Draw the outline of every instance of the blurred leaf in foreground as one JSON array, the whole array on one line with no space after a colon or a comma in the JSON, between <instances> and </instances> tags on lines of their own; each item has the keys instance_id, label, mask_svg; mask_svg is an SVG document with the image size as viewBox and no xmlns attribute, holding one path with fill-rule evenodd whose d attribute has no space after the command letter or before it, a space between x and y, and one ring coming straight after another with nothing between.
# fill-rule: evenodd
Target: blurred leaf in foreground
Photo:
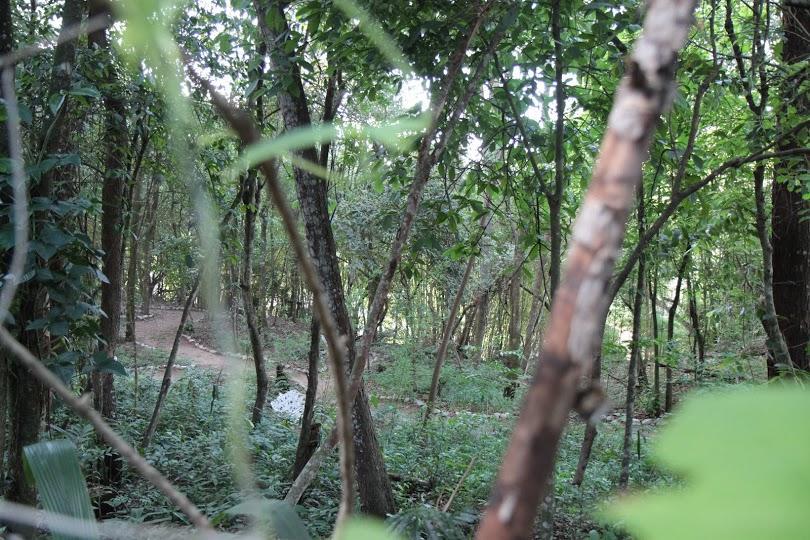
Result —
<instances>
[{"instance_id":1,"label":"blurred leaf in foreground","mask_svg":"<svg viewBox=\"0 0 810 540\"><path fill-rule=\"evenodd\" d=\"M662 433L657 442L655 454L660 462L683 477L685 487L626 497L604 512L607 518L617 520L638 538L654 540L692 538L733 539L737 540L771 538L789 539L807 538L810 533L810 462L806 454L810 445L810 425L806 417L810 404L810 392L794 387L763 387L703 396L687 402Z\"/></svg>"}]
</instances>

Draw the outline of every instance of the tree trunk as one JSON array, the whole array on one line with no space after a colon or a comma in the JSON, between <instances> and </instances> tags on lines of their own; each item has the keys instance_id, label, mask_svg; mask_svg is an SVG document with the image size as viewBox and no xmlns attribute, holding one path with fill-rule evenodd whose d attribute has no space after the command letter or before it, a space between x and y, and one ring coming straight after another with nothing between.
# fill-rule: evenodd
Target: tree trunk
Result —
<instances>
[{"instance_id":1,"label":"tree trunk","mask_svg":"<svg viewBox=\"0 0 810 540\"><path fill-rule=\"evenodd\" d=\"M129 257L126 284L126 316L125 339L129 341L135 341L135 314L136 310L135 301L137 286L140 239L143 228L141 218L143 203L142 184L137 175L131 182L130 215L130 225L128 233L130 238L129 247Z\"/></svg>"},{"instance_id":2,"label":"tree trunk","mask_svg":"<svg viewBox=\"0 0 810 540\"><path fill-rule=\"evenodd\" d=\"M327 186L325 181L298 167L294 167L294 176L309 249L319 277L329 297L331 310L340 331L348 340L347 355L350 365L345 368L350 371L355 356L354 335L345 301L327 201ZM289 80L294 89L282 88L276 94L287 131L310 125L310 115L299 67L290 58L283 47L289 37L289 26L281 4L273 1L254 0L262 35L267 46L274 75L281 80ZM352 406L357 477L362 510L366 513L383 517L395 511L393 494L374 429L373 421L365 392L361 387ZM299 157L312 163L318 163L316 148L309 147L298 152ZM278 26L271 28L267 23L267 12L271 9Z\"/></svg>"},{"instance_id":3,"label":"tree trunk","mask_svg":"<svg viewBox=\"0 0 810 540\"><path fill-rule=\"evenodd\" d=\"M439 346L432 376L430 390L426 405L424 420L426 424L432 411L435 400L438 392L441 369L446 357L447 350L450 343L458 312L468 280L475 262L476 257L474 254L469 256L462 278L457 290L444 326L443 334Z\"/></svg>"},{"instance_id":4,"label":"tree trunk","mask_svg":"<svg viewBox=\"0 0 810 540\"><path fill-rule=\"evenodd\" d=\"M804 199L801 187L795 186L800 174L810 168L806 157L804 162L788 161L778 162L774 168L775 177L772 188L772 229L771 233L773 278L773 295L775 312L793 364L797 369L810 370L810 218L810 203ZM787 66L807 59L810 51L810 9L796 5L792 7L784 0L782 4L783 37L782 60ZM800 90L805 87L810 76L805 69L784 80L781 101L784 107L795 107L794 117L800 119L810 117L810 96ZM802 147L801 134L783 139L778 146L780 151ZM769 364L768 374L771 378L777 371Z\"/></svg>"},{"instance_id":5,"label":"tree trunk","mask_svg":"<svg viewBox=\"0 0 810 540\"><path fill-rule=\"evenodd\" d=\"M523 255L523 251L520 247L520 239L517 233L515 233L515 244L513 258L513 274L509 286L509 315L508 340L506 348L508 352L505 361L506 366L510 368L516 368L520 365L521 331L522 314L521 305L522 271Z\"/></svg>"},{"instance_id":6,"label":"tree trunk","mask_svg":"<svg viewBox=\"0 0 810 540\"><path fill-rule=\"evenodd\" d=\"M9 436L10 442L8 452L10 484L7 498L11 501L31 505L36 505L36 495L33 486L26 480L23 463L23 448L38 441L44 395L44 389L32 375L15 361L9 364L9 383L11 392L9 398ZM40 358L48 358L50 346L47 338L41 330L24 330L29 323L46 315L47 309L46 290L41 284L32 281L23 285L18 293L20 304L17 320L21 343ZM41 155L71 153L71 135L67 120L71 100L67 97L57 112L46 116L43 131L40 135ZM76 53L75 39L61 39L55 49L48 91L49 96L61 94L70 88ZM41 198L52 199L54 190L63 184L72 184L73 173L57 167L43 174L40 181L30 186L30 199ZM67 30L80 23L83 13L83 3L79 0L66 0L63 6L60 37L64 36ZM6 13L4 5L2 32L10 38L2 43L5 48L13 45L10 8ZM38 230L37 223L48 219L47 211L38 211L33 214L32 231Z\"/></svg>"},{"instance_id":7,"label":"tree trunk","mask_svg":"<svg viewBox=\"0 0 810 540\"><path fill-rule=\"evenodd\" d=\"M538 332L537 328L540 317L545 301L545 295L542 291L544 283L544 263L542 259L543 255L539 254L536 264L534 281L532 289L532 299L523 347L523 355L522 368L524 372L528 369L535 342L535 338Z\"/></svg>"},{"instance_id":8,"label":"tree trunk","mask_svg":"<svg viewBox=\"0 0 810 540\"><path fill-rule=\"evenodd\" d=\"M201 279L199 275L193 283L192 288L185 302L180 321L164 371L162 381L150 421L146 429L142 438L141 445L144 450L148 448L154 435L163 405L171 384L171 374L178 351L183 332L195 297L200 284Z\"/></svg>"},{"instance_id":9,"label":"tree trunk","mask_svg":"<svg viewBox=\"0 0 810 540\"><path fill-rule=\"evenodd\" d=\"M261 337L256 319L252 290L252 264L253 244L255 231L256 211L260 204L261 191L258 189L256 169L252 169L245 176L242 192L245 211L244 224L243 266L240 286L242 293L243 304L253 356L254 365L256 374L256 395L252 411L252 423L257 426L261 420L264 407L266 402L269 383L266 368Z\"/></svg>"},{"instance_id":10,"label":"tree trunk","mask_svg":"<svg viewBox=\"0 0 810 540\"><path fill-rule=\"evenodd\" d=\"M320 326L314 315L311 322L310 339L310 345L308 355L307 385L304 408L301 423L301 427L292 474L293 481L298 476L320 443L320 423L314 423L314 410L318 385L318 370L320 350Z\"/></svg>"},{"instance_id":11,"label":"tree trunk","mask_svg":"<svg viewBox=\"0 0 810 540\"><path fill-rule=\"evenodd\" d=\"M619 482L619 488L624 489L628 486L630 461L632 454L632 442L637 366L641 354L640 339L641 321L644 291L645 259L643 255L639 260L637 270L637 278L633 304L632 338L626 390L625 421L621 467ZM637 217L639 238L643 236L645 225L645 212L643 182L639 184L637 199L638 199Z\"/></svg>"},{"instance_id":12,"label":"tree trunk","mask_svg":"<svg viewBox=\"0 0 810 540\"><path fill-rule=\"evenodd\" d=\"M756 228L761 248L763 261L762 294L758 308L761 322L766 334L769 359L774 365L768 364L769 375L773 377L773 373L793 368L789 349L778 323L777 314L774 302L773 283L772 249L767 228L764 188L763 187L765 171L764 165L757 164L754 170L754 176L756 211Z\"/></svg>"},{"instance_id":13,"label":"tree trunk","mask_svg":"<svg viewBox=\"0 0 810 540\"><path fill-rule=\"evenodd\" d=\"M659 331L657 305L658 269L656 264L652 270L652 277L649 281L648 285L648 289L650 304L652 333L653 339L653 364L654 368L653 397L653 412L656 417L661 415L660 384L660 360Z\"/></svg>"},{"instance_id":14,"label":"tree trunk","mask_svg":"<svg viewBox=\"0 0 810 540\"><path fill-rule=\"evenodd\" d=\"M143 249L141 276L141 315L150 315L151 311L151 301L155 284L152 280L151 270L152 266L152 251L154 244L156 231L158 220L158 213L160 192L163 176L159 174L154 174L151 193L147 193L149 203L144 221L147 226L142 243Z\"/></svg>"},{"instance_id":15,"label":"tree trunk","mask_svg":"<svg viewBox=\"0 0 810 540\"><path fill-rule=\"evenodd\" d=\"M689 312L691 325L694 333L695 340L695 344L697 351L695 367L695 378L698 379L702 367L705 359L705 337L701 328L700 319L697 304L696 293L690 276L687 276L687 292L689 299Z\"/></svg>"},{"instance_id":16,"label":"tree trunk","mask_svg":"<svg viewBox=\"0 0 810 540\"><path fill-rule=\"evenodd\" d=\"M102 29L89 34L88 41L104 58L103 83L100 87L104 89L103 100L105 112L105 169L102 193L101 247L104 252L103 261L103 271L108 281L101 284L101 308L107 316L101 318L100 329L104 343L102 348L110 359L115 357L120 321L122 278L122 194L127 172L128 136L126 122L126 106L121 96L121 90L106 29ZM94 374L94 391L97 407L105 418L112 419L116 414L113 377L112 373ZM111 454L105 457L104 476L108 483L117 483L120 478L121 464L119 456ZM90 16L110 16L108 4L101 0L92 0L89 4Z\"/></svg>"},{"instance_id":17,"label":"tree trunk","mask_svg":"<svg viewBox=\"0 0 810 540\"><path fill-rule=\"evenodd\" d=\"M666 344L667 357L665 397L665 404L664 411L670 412L673 405L673 385L672 364L674 353L674 332L675 318L680 299L682 285L688 262L691 245L687 242L686 250L683 255L678 270L674 297L668 311L667 328L667 346Z\"/></svg>"}]
</instances>

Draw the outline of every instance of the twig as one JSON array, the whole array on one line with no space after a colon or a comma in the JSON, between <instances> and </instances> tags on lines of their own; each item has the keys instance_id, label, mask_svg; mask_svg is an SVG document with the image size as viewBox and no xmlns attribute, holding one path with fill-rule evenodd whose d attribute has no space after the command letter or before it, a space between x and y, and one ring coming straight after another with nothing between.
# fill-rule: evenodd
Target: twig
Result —
<instances>
[{"instance_id":1,"label":"twig","mask_svg":"<svg viewBox=\"0 0 810 540\"><path fill-rule=\"evenodd\" d=\"M5 282L0 293L0 324L4 323L10 306L24 271L28 249L28 205L21 140L19 110L14 85L14 70L12 66L2 69L2 91L7 113L8 149L11 162L11 176L13 192L14 245L12 257L8 272L3 278Z\"/></svg>"},{"instance_id":2,"label":"twig","mask_svg":"<svg viewBox=\"0 0 810 540\"><path fill-rule=\"evenodd\" d=\"M335 391L338 411L337 426L341 444L340 461L342 491L336 529L350 513L354 504L352 428L348 395L348 385L344 366L348 366L345 336L340 335L329 306L328 298L318 276L306 244L299 232L296 219L291 209L278 179L274 159L265 159L257 165L265 177L268 192L282 219L288 237L306 282L313 294L314 307L329 348L328 358L335 383ZM210 94L212 103L219 114L237 135L245 146L257 143L262 139L251 117L234 106L214 89L210 82L198 75L186 58L187 69L190 76Z\"/></svg>"},{"instance_id":3,"label":"twig","mask_svg":"<svg viewBox=\"0 0 810 540\"><path fill-rule=\"evenodd\" d=\"M447 512L455 497L466 479L471 471L476 461L477 461L478 455L474 455L470 461L466 469L459 480L450 496L446 502L442 509L443 512Z\"/></svg>"}]
</instances>

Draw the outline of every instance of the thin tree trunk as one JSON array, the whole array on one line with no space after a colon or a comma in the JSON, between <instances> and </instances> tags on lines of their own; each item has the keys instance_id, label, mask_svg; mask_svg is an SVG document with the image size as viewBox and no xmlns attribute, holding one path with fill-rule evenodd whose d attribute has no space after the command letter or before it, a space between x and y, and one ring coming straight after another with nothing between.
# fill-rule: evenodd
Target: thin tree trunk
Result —
<instances>
[{"instance_id":1,"label":"thin tree trunk","mask_svg":"<svg viewBox=\"0 0 810 540\"><path fill-rule=\"evenodd\" d=\"M143 204L143 199L141 191L142 186L140 179L136 176L131 182L130 212L129 243L129 258L126 283L126 316L125 339L129 341L135 341L135 299L137 287L140 237L142 229L141 217Z\"/></svg>"},{"instance_id":2,"label":"thin tree trunk","mask_svg":"<svg viewBox=\"0 0 810 540\"><path fill-rule=\"evenodd\" d=\"M542 259L543 255L538 255L535 270L535 275L532 290L532 299L524 341L523 352L522 371L527 371L534 346L537 333L537 328L540 317L545 301L545 296L543 295L544 275L544 269L545 265Z\"/></svg>"},{"instance_id":3,"label":"thin tree trunk","mask_svg":"<svg viewBox=\"0 0 810 540\"><path fill-rule=\"evenodd\" d=\"M773 282L772 249L768 232L763 183L764 183L765 168L761 165L757 165L754 170L754 176L756 211L756 228L761 248L763 264L762 291L762 296L759 303L760 319L767 336L767 346L770 356L773 360L773 367L776 371L793 369L790 352L779 325L774 301L773 288Z\"/></svg>"},{"instance_id":4,"label":"thin tree trunk","mask_svg":"<svg viewBox=\"0 0 810 540\"><path fill-rule=\"evenodd\" d=\"M145 451L150 445L156 430L163 404L170 388L172 370L175 362L183 332L195 297L202 277L198 276L193 283L191 290L185 302L180 321L165 368L161 384L152 414L148 425L141 440L141 446Z\"/></svg>"},{"instance_id":5,"label":"thin tree trunk","mask_svg":"<svg viewBox=\"0 0 810 540\"><path fill-rule=\"evenodd\" d=\"M304 408L301 423L301 427L292 474L293 481L298 476L320 443L320 423L314 423L314 414L318 383L318 370L320 350L320 326L316 318L312 316L308 360L307 385Z\"/></svg>"},{"instance_id":6,"label":"thin tree trunk","mask_svg":"<svg viewBox=\"0 0 810 540\"><path fill-rule=\"evenodd\" d=\"M674 297L668 311L667 326L666 365L666 382L665 391L664 410L669 413L672 409L673 403L673 379L672 364L675 353L674 348L674 331L675 319L680 299L682 285L688 263L691 246L687 241L686 251L684 253L677 271L677 277Z\"/></svg>"},{"instance_id":7,"label":"thin tree trunk","mask_svg":"<svg viewBox=\"0 0 810 540\"><path fill-rule=\"evenodd\" d=\"M702 331L700 321L695 290L690 276L687 276L687 292L689 299L689 312L691 325L694 333L695 340L695 344L697 351L695 367L695 378L699 380L699 375L705 359L705 338Z\"/></svg>"},{"instance_id":8,"label":"thin tree trunk","mask_svg":"<svg viewBox=\"0 0 810 540\"><path fill-rule=\"evenodd\" d=\"M640 336L644 289L645 261L643 255L639 260L637 268L637 278L633 304L632 341L631 347L626 390L625 421L621 467L619 482L619 488L624 489L628 486L629 470L632 453L632 443L637 367L641 353ZM645 224L645 212L643 182L639 184L637 199L638 199L637 217L639 238L643 235Z\"/></svg>"},{"instance_id":9,"label":"thin tree trunk","mask_svg":"<svg viewBox=\"0 0 810 540\"><path fill-rule=\"evenodd\" d=\"M253 244L255 231L256 211L260 204L261 193L258 189L255 168L245 175L244 186L242 191L245 210L244 224L243 267L240 286L242 293L243 304L253 356L254 365L256 374L256 395L252 411L252 421L255 426L260 423L267 396L269 384L263 350L263 345L257 322L253 301L252 284L252 264Z\"/></svg>"},{"instance_id":10,"label":"thin tree trunk","mask_svg":"<svg viewBox=\"0 0 810 540\"><path fill-rule=\"evenodd\" d=\"M150 315L151 311L151 301L155 284L152 280L152 276L150 271L152 267L152 251L154 244L158 220L158 214L160 195L160 188L163 180L163 176L159 174L155 174L153 178L151 194L147 193L149 204L144 222L147 226L142 243L143 247L143 256L141 262L142 267L141 274L141 315Z\"/></svg>"},{"instance_id":11,"label":"thin tree trunk","mask_svg":"<svg viewBox=\"0 0 810 540\"><path fill-rule=\"evenodd\" d=\"M597 422L593 421L588 421L586 425L582 444L580 448L580 453L574 475L572 479L572 485L577 486L581 486L583 482L595 439L598 433ZM591 374L591 384L599 384L601 376L601 353L594 360L593 370ZM604 333L604 324L600 336Z\"/></svg>"},{"instance_id":12,"label":"thin tree trunk","mask_svg":"<svg viewBox=\"0 0 810 540\"><path fill-rule=\"evenodd\" d=\"M476 257L474 254L469 256L462 278L457 290L444 326L443 334L440 342L434 367L432 377L429 395L426 404L424 419L426 424L432 411L438 392L441 369L446 357L447 350L450 343L458 312L468 280L475 262Z\"/></svg>"},{"instance_id":13,"label":"thin tree trunk","mask_svg":"<svg viewBox=\"0 0 810 540\"><path fill-rule=\"evenodd\" d=\"M505 360L507 367L513 368L517 368L520 364L521 332L522 313L521 306L522 271L521 266L523 262L523 251L520 247L520 236L515 232L515 244L513 258L513 274L509 286L509 317L507 351L509 351L508 356Z\"/></svg>"},{"instance_id":14,"label":"thin tree trunk","mask_svg":"<svg viewBox=\"0 0 810 540\"><path fill-rule=\"evenodd\" d=\"M653 355L654 359L653 364L654 368L653 397L653 412L656 417L661 415L660 366L661 361L660 354L657 298L658 278L658 269L656 264L652 270L652 278L649 280L648 287L651 315L651 321L653 341Z\"/></svg>"}]
</instances>

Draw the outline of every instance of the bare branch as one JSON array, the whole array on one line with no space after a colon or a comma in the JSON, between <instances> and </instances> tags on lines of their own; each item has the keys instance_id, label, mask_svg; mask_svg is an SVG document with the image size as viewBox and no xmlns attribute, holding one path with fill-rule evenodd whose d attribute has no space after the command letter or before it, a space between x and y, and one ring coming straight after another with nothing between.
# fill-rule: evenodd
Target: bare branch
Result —
<instances>
[{"instance_id":1,"label":"bare branch","mask_svg":"<svg viewBox=\"0 0 810 540\"><path fill-rule=\"evenodd\" d=\"M601 340L601 327L609 305L607 286L624 236L626 223L652 136L661 113L669 106L673 93L676 54L685 42L692 23L695 0L651 0L648 5L643 32L628 60L626 72L617 92L591 182L575 224L567 258L565 277L556 293L538 369L529 389L477 536L483 540L529 538L540 499L548 485L561 435L571 410L589 408L592 413L602 405L597 395L591 404L578 403L577 386L582 377L588 374L593 364L593 355Z\"/></svg>"}]
</instances>

